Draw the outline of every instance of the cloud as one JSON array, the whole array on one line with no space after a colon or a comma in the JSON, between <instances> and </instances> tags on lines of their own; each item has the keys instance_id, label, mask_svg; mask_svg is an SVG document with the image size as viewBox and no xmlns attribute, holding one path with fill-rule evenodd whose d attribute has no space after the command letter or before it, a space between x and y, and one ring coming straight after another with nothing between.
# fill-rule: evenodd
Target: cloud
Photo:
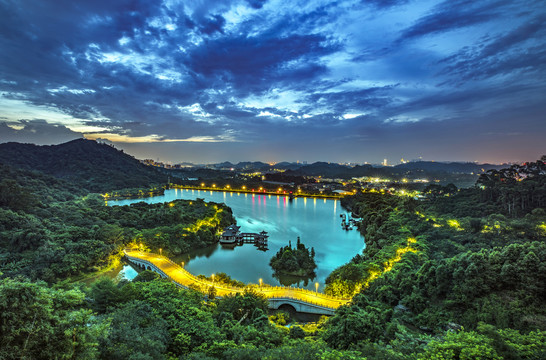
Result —
<instances>
[{"instance_id":1,"label":"cloud","mask_svg":"<svg viewBox=\"0 0 546 360\"><path fill-rule=\"evenodd\" d=\"M519 112L528 116L530 129L544 121L538 116L546 89L542 79L546 77L545 10L542 1L502 0L463 0L412 2L406 0L318 1L207 0L192 2L128 0L62 1L50 2L0 2L0 12L5 15L0 25L0 61L0 102L11 105L0 110L5 121L1 135L41 142L32 130L43 125L44 139L75 136L69 129L80 131L88 136L108 137L133 148L145 141L172 149L205 149L196 145L206 142L244 155L244 145L257 154L326 144L341 154L351 154L350 148L376 152L367 145L380 138L384 148L416 147L429 141L415 132L413 145L400 140L405 129L417 129L436 139L463 117L469 133L494 124L492 114ZM20 131L11 127L21 118L47 120L22 124ZM501 133L519 133L507 125ZM325 153L326 146L320 145L316 152Z\"/></svg>"},{"instance_id":2,"label":"cloud","mask_svg":"<svg viewBox=\"0 0 546 360\"><path fill-rule=\"evenodd\" d=\"M364 4L368 4L378 8L391 8L391 7L403 5L409 2L409 0L362 0L363 5Z\"/></svg>"},{"instance_id":3,"label":"cloud","mask_svg":"<svg viewBox=\"0 0 546 360\"><path fill-rule=\"evenodd\" d=\"M44 120L36 119L34 120L20 120L19 123L14 123L0 122L0 142L15 142L32 143L41 145L62 143L79 138L82 138L82 134L73 131L62 125L49 123Z\"/></svg>"},{"instance_id":4,"label":"cloud","mask_svg":"<svg viewBox=\"0 0 546 360\"><path fill-rule=\"evenodd\" d=\"M260 9L263 7L267 0L247 0L248 4L253 8L256 9Z\"/></svg>"},{"instance_id":5,"label":"cloud","mask_svg":"<svg viewBox=\"0 0 546 360\"><path fill-rule=\"evenodd\" d=\"M489 0L477 2L472 0L447 0L434 7L431 13L418 19L414 25L404 30L398 41L400 42L428 35L436 34L459 29L486 22L498 17L500 12L500 7L507 1L501 0Z\"/></svg>"},{"instance_id":6,"label":"cloud","mask_svg":"<svg viewBox=\"0 0 546 360\"><path fill-rule=\"evenodd\" d=\"M257 37L239 36L205 41L203 45L195 48L186 59L188 67L198 74L206 78L211 78L213 82L220 79L239 88L254 91L263 91L269 89L277 82L289 78L296 80L312 79L323 73L324 69L321 65L316 63L317 59L334 51L338 48L321 35L293 35L286 37Z\"/></svg>"},{"instance_id":7,"label":"cloud","mask_svg":"<svg viewBox=\"0 0 546 360\"><path fill-rule=\"evenodd\" d=\"M314 104L314 106L328 109L333 113L342 114L353 109L363 111L377 111L392 102L392 98L390 96L390 92L393 88L393 86L384 86L386 87L367 88L363 89L332 92L315 93L309 96L308 102Z\"/></svg>"},{"instance_id":8,"label":"cloud","mask_svg":"<svg viewBox=\"0 0 546 360\"><path fill-rule=\"evenodd\" d=\"M542 72L546 69L546 48L544 39L546 38L546 15L535 17L512 30L493 38L488 37L475 46L466 48L449 57L443 59L440 61L448 66L442 72L455 78L457 83L463 80L477 80L505 74L516 74L520 77L522 73L535 74Z\"/></svg>"},{"instance_id":9,"label":"cloud","mask_svg":"<svg viewBox=\"0 0 546 360\"><path fill-rule=\"evenodd\" d=\"M214 33L215 32L224 33L223 26L224 26L226 22L224 18L220 15L212 15L209 19L200 26L200 30L204 33L208 35L210 35Z\"/></svg>"}]
</instances>

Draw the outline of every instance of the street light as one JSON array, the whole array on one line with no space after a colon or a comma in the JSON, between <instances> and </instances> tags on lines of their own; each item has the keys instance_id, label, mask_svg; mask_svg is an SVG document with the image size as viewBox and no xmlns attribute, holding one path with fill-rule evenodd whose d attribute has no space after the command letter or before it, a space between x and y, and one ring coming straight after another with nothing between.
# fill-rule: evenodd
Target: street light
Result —
<instances>
[{"instance_id":1,"label":"street light","mask_svg":"<svg viewBox=\"0 0 546 360\"><path fill-rule=\"evenodd\" d=\"M212 274L212 282L214 285L214 274Z\"/></svg>"},{"instance_id":2,"label":"street light","mask_svg":"<svg viewBox=\"0 0 546 360\"><path fill-rule=\"evenodd\" d=\"M260 287L261 289L262 286L262 281L263 283L262 278L259 279Z\"/></svg>"},{"instance_id":3,"label":"street light","mask_svg":"<svg viewBox=\"0 0 546 360\"><path fill-rule=\"evenodd\" d=\"M182 268L184 268L185 264L183 260L181 263L182 264Z\"/></svg>"},{"instance_id":4,"label":"street light","mask_svg":"<svg viewBox=\"0 0 546 360\"><path fill-rule=\"evenodd\" d=\"M162 248L160 248L159 251L160 251L160 255L162 255Z\"/></svg>"},{"instance_id":5,"label":"street light","mask_svg":"<svg viewBox=\"0 0 546 360\"><path fill-rule=\"evenodd\" d=\"M319 284L317 281L315 284L316 291L318 294L318 290Z\"/></svg>"}]
</instances>

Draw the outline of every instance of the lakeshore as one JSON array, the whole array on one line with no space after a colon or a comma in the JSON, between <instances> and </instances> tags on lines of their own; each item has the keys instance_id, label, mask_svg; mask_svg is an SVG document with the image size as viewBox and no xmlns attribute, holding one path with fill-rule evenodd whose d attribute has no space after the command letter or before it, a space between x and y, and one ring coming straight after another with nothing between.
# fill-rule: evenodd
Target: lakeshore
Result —
<instances>
[{"instance_id":1,"label":"lakeshore","mask_svg":"<svg viewBox=\"0 0 546 360\"><path fill-rule=\"evenodd\" d=\"M344 264L357 254L361 253L365 246L363 237L357 230L347 231L340 227L340 215L346 213L337 199L300 197L290 201L287 196L276 194L259 194L176 188L165 191L164 196L130 200L108 201L108 205L127 205L138 202L155 203L166 203L178 199L193 200L202 199L208 202L224 203L231 208L239 226L247 233L257 233L265 231L269 234L267 251L248 244L240 246L216 244L203 248L180 254L168 254L171 259L179 263L184 262L187 269L193 273L209 276L213 273L223 272L240 281L256 283L260 277L267 283L274 285L286 285L299 286L314 290L317 281L323 289L326 278L336 268ZM316 276L309 278L305 277L277 276L269 265L270 257L291 241L295 244L298 237L308 246L315 248L317 265Z\"/></svg>"},{"instance_id":2,"label":"lakeshore","mask_svg":"<svg viewBox=\"0 0 546 360\"><path fill-rule=\"evenodd\" d=\"M285 190L277 191L269 191L265 189L251 189L241 188L221 187L223 188L215 187L200 186L182 185L172 185L171 188L174 189L183 189L192 190L209 191L247 194L266 195L284 196L290 198L290 197L297 198L299 197L331 199L340 199L344 197L344 195L322 194L315 194L300 192L290 192Z\"/></svg>"}]
</instances>

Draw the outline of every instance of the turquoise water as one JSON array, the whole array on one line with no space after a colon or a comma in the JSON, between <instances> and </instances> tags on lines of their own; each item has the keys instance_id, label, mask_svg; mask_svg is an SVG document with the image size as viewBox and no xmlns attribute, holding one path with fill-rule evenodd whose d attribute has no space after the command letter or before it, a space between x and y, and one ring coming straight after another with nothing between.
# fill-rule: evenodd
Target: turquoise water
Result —
<instances>
[{"instance_id":1,"label":"turquoise water","mask_svg":"<svg viewBox=\"0 0 546 360\"><path fill-rule=\"evenodd\" d=\"M315 283L319 282L319 290L323 288L326 277L337 267L347 262L365 248L364 239L357 230L342 230L340 215L347 212L340 206L339 200L310 198L297 198L290 202L287 197L281 196L177 189L165 191L164 195L142 199L109 201L107 205L124 205L143 201L148 203L167 202L177 199L192 200L198 198L219 203L224 203L231 208L242 232L258 232L265 230L269 233L268 251L262 251L251 244L232 247L228 247L217 244L204 249L200 249L173 259L178 262L184 261L186 267L191 273L209 276L214 273L223 272L235 279L247 283L258 283L260 278L267 284L276 285L290 285L315 289ZM307 247L314 247L316 255L315 260L318 266L315 277L308 279L285 277L275 278L268 260L283 246L287 246L290 240L295 247L298 235Z\"/></svg>"}]
</instances>

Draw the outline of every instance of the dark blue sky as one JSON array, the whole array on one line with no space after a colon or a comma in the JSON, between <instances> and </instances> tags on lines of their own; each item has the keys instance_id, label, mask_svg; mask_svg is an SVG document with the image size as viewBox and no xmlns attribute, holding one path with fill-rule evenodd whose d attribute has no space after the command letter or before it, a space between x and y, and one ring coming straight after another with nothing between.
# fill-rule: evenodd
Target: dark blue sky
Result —
<instances>
[{"instance_id":1,"label":"dark blue sky","mask_svg":"<svg viewBox=\"0 0 546 360\"><path fill-rule=\"evenodd\" d=\"M386 158L392 163L413 158L491 162L534 160L546 153L546 7L543 1L470 0L425 1L397 0L313 1L250 0L242 1L57 0L0 0L0 140L51 144L81 137L108 139L135 156L169 161L218 162L225 160L379 162Z\"/></svg>"}]
</instances>

